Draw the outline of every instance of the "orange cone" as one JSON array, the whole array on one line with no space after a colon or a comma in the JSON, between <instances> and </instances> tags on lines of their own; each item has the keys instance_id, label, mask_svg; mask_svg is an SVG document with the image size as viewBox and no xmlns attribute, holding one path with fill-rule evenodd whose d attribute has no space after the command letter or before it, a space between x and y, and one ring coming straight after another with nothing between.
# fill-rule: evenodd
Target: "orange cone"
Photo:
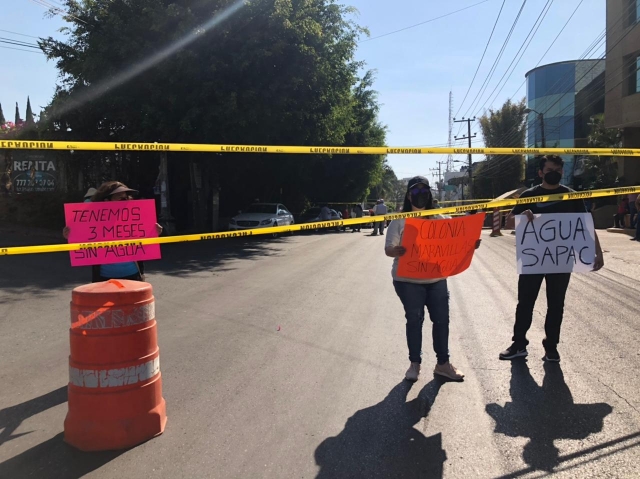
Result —
<instances>
[{"instance_id":1,"label":"orange cone","mask_svg":"<svg viewBox=\"0 0 640 479\"><path fill-rule=\"evenodd\" d=\"M72 291L68 399L68 412L64 424L64 436L66 442L83 451L111 450L131 447L163 433L166 423L166 406L163 398L155 315L155 305L151 284L125 280L111 280L78 287Z\"/></svg>"}]
</instances>

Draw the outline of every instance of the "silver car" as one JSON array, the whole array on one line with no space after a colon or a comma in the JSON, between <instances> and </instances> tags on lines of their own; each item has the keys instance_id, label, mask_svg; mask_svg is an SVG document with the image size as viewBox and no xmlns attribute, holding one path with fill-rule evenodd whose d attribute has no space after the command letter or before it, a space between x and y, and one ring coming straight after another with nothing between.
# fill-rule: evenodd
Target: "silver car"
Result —
<instances>
[{"instance_id":1,"label":"silver car","mask_svg":"<svg viewBox=\"0 0 640 479\"><path fill-rule=\"evenodd\" d=\"M233 231L281 226L286 226L294 224L294 217L284 205L279 203L255 203L229 220L229 230Z\"/></svg>"}]
</instances>

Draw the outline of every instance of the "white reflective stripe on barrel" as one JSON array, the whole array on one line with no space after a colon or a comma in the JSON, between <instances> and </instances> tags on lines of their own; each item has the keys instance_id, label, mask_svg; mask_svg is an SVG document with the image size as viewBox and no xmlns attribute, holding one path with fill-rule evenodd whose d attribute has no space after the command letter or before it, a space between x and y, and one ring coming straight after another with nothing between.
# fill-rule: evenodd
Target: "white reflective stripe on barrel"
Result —
<instances>
[{"instance_id":1,"label":"white reflective stripe on barrel","mask_svg":"<svg viewBox=\"0 0 640 479\"><path fill-rule=\"evenodd\" d=\"M72 325L77 324L79 329L110 329L135 325L147 322L155 318L155 302L149 303L124 309L118 309L115 307L106 307L95 310L78 312L71 310L71 319ZM80 317L73 317L74 313Z\"/></svg>"},{"instance_id":2,"label":"white reflective stripe on barrel","mask_svg":"<svg viewBox=\"0 0 640 479\"><path fill-rule=\"evenodd\" d=\"M93 388L99 388L117 387L131 385L150 379L160 373L159 356L157 358L136 366L132 366L123 368L98 370L86 369L82 369L71 367L69 369L69 379L70 383L78 387Z\"/></svg>"}]
</instances>

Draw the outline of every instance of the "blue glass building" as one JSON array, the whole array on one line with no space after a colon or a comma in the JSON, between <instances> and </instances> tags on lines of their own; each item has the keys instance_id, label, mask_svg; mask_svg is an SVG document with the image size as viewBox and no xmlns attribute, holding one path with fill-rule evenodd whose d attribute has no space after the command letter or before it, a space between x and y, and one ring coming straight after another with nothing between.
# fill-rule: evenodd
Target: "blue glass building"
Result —
<instances>
[{"instance_id":1,"label":"blue glass building","mask_svg":"<svg viewBox=\"0 0 640 479\"><path fill-rule=\"evenodd\" d=\"M526 74L527 86L527 106L533 111L528 114L527 123L527 147L541 147L543 138L542 125L538 113L542 113L544 120L544 139L547 147L585 147L590 129L589 124L591 115L604 112L604 76L605 64L604 60L577 60L550 64L535 68ZM566 155L562 183L570 186L574 184L575 159L573 155ZM534 157L529 157L525 181L530 185L538 183L537 166Z\"/></svg>"}]
</instances>

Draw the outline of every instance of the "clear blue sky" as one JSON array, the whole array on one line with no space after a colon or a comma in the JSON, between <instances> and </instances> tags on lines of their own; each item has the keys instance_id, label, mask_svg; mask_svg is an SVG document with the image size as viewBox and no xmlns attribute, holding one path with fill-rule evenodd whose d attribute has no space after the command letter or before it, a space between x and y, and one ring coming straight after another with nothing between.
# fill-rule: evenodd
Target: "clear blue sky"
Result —
<instances>
[{"instance_id":1,"label":"clear blue sky","mask_svg":"<svg viewBox=\"0 0 640 479\"><path fill-rule=\"evenodd\" d=\"M360 43L357 59L367 61L367 67L377 71L376 87L382 105L380 119L388 128L388 145L394 146L441 145L448 141L448 91L453 90L455 115L469 86L497 16L503 0L489 0L459 13L400 32ZM26 107L26 96L30 95L34 111L47 104L53 94L57 77L55 66L39 53L29 53L0 48L0 60L3 66L0 99L7 120L13 120L15 103L19 101L22 117ZM447 14L478 3L483 0L342 0L358 9L357 22L370 29L372 38ZM520 62L493 103L487 102L484 108L497 107L514 94L517 101L525 95L525 88L518 90L524 79L524 74L535 66L581 0L554 0L547 14ZM605 0L584 0L565 30L540 64L577 59L605 28ZM64 24L60 17L44 18L45 8L31 0L13 0L12 8L4 10L0 22L0 29L28 35L63 37L58 31ZM481 101L467 116L483 112L480 108L505 72L545 6L547 0L527 0L521 17ZM457 117L462 116L471 104L498 54L522 3L518 0L506 0L499 22L468 98ZM430 168L436 168L440 156L408 156L390 155L389 160L399 178L421 174L431 176ZM30 42L36 39L0 31L0 37ZM600 56L604 51L604 46L593 53L592 57ZM15 47L1 42L1 47Z\"/></svg>"}]
</instances>

